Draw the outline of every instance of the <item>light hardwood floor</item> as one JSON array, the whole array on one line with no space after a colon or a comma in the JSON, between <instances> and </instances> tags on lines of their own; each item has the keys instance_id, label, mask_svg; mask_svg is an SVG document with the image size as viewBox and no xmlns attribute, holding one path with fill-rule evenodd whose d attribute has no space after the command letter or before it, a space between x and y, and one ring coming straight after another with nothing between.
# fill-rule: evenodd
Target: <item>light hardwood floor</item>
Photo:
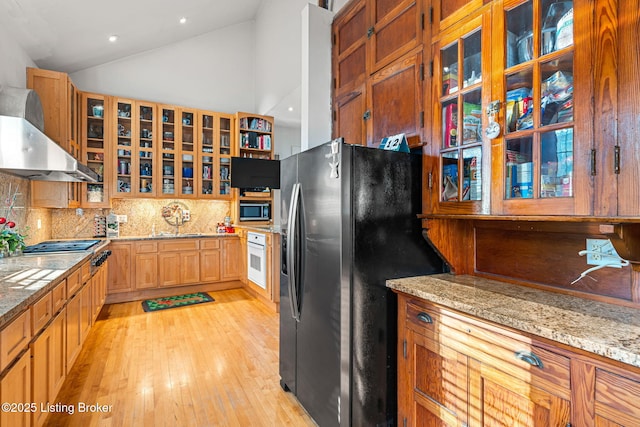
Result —
<instances>
[{"instance_id":1,"label":"light hardwood floor","mask_svg":"<svg viewBox=\"0 0 640 427\"><path fill-rule=\"evenodd\" d=\"M215 302L148 313L143 312L140 302L109 305L104 307L58 397L55 402L74 405L76 412L72 415L65 413L50 413L46 425L51 427L72 426L191 426L316 426L291 394L283 391L279 385L278 362L278 316L240 289L226 291L210 292ZM78 413L79 403L111 405L110 412Z\"/></svg>"}]
</instances>

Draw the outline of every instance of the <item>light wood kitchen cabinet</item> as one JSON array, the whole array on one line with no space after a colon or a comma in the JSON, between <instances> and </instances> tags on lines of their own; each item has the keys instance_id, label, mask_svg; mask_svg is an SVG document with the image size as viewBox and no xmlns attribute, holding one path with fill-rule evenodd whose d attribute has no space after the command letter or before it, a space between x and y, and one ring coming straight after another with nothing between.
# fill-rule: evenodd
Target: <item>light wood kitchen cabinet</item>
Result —
<instances>
[{"instance_id":1,"label":"light wood kitchen cabinet","mask_svg":"<svg viewBox=\"0 0 640 427\"><path fill-rule=\"evenodd\" d=\"M78 117L77 113L80 100L80 95L72 81L66 73L27 67L27 88L32 89L38 94L43 108L44 118L44 133L74 157L80 160L80 145L78 135ZM32 207L53 208L77 208L80 204L80 183L74 183L42 181L31 181L31 203Z\"/></svg>"},{"instance_id":2,"label":"light wood kitchen cabinet","mask_svg":"<svg viewBox=\"0 0 640 427\"><path fill-rule=\"evenodd\" d=\"M106 277L108 266L108 261L102 264L96 271L91 280L91 324L94 324L106 300L106 290L107 286Z\"/></svg>"},{"instance_id":3,"label":"light wood kitchen cabinet","mask_svg":"<svg viewBox=\"0 0 640 427\"><path fill-rule=\"evenodd\" d=\"M240 280L243 275L243 268L244 262L242 256L242 248L239 238L225 238L222 242L222 280Z\"/></svg>"},{"instance_id":4,"label":"light wood kitchen cabinet","mask_svg":"<svg viewBox=\"0 0 640 427\"><path fill-rule=\"evenodd\" d=\"M6 368L27 346L32 337L30 321L30 314L28 309L17 316L7 325L0 332L0 372Z\"/></svg>"},{"instance_id":5,"label":"light wood kitchen cabinet","mask_svg":"<svg viewBox=\"0 0 640 427\"><path fill-rule=\"evenodd\" d=\"M62 310L53 320L31 344L32 366L32 401L37 403L37 409L32 415L32 426L42 426L49 412L41 412L40 404L53 403L66 377L66 365L64 332L65 328L66 310Z\"/></svg>"},{"instance_id":6,"label":"light wood kitchen cabinet","mask_svg":"<svg viewBox=\"0 0 640 427\"><path fill-rule=\"evenodd\" d=\"M4 402L28 405L33 402L31 390L31 359L30 351L26 351L19 359L4 375L0 381L0 401ZM31 413L27 411L19 411L13 412L12 411L0 411L0 425L4 426L19 427L27 427L31 426Z\"/></svg>"},{"instance_id":7,"label":"light wood kitchen cabinet","mask_svg":"<svg viewBox=\"0 0 640 427\"><path fill-rule=\"evenodd\" d=\"M200 241L200 281L205 282L213 282L221 280L221 269L220 265L221 261L220 239L204 239Z\"/></svg>"},{"instance_id":8,"label":"light wood kitchen cabinet","mask_svg":"<svg viewBox=\"0 0 640 427\"><path fill-rule=\"evenodd\" d=\"M81 206L89 208L105 208L110 206L112 174L110 166L112 162L111 144L112 135L112 123L114 119L111 106L112 98L105 95L89 93L82 93L81 112L81 130L80 134L82 155L80 162L84 163L98 175L98 182L83 184Z\"/></svg>"},{"instance_id":9,"label":"light wood kitchen cabinet","mask_svg":"<svg viewBox=\"0 0 640 427\"><path fill-rule=\"evenodd\" d=\"M108 286L108 294L123 292L129 292L133 289L132 276L133 264L132 266L133 242L118 242L112 241L109 248L112 252L108 265L108 276L107 280Z\"/></svg>"},{"instance_id":10,"label":"light wood kitchen cabinet","mask_svg":"<svg viewBox=\"0 0 640 427\"><path fill-rule=\"evenodd\" d=\"M142 241L144 242L136 242L134 246L135 256L135 262L131 265L135 270L134 279L134 285L136 289L145 289L157 287L158 281L158 246L157 242Z\"/></svg>"},{"instance_id":11,"label":"light wood kitchen cabinet","mask_svg":"<svg viewBox=\"0 0 640 427\"><path fill-rule=\"evenodd\" d=\"M82 343L81 329L82 309L82 298L79 292L78 294L68 300L66 311L65 338L66 358L66 373L69 373L80 352Z\"/></svg>"},{"instance_id":12,"label":"light wood kitchen cabinet","mask_svg":"<svg viewBox=\"0 0 640 427\"><path fill-rule=\"evenodd\" d=\"M196 123L197 127L196 136L196 157L194 161L195 191L199 198L211 198L231 200L233 195L230 185L230 160L235 147L234 140L234 116L230 114L198 110Z\"/></svg>"},{"instance_id":13,"label":"light wood kitchen cabinet","mask_svg":"<svg viewBox=\"0 0 640 427\"><path fill-rule=\"evenodd\" d=\"M199 274L200 267L199 246L199 241L195 239L177 239L173 241L163 241L158 244L158 260L160 268L159 275L159 284L161 287L174 286L197 283L200 279Z\"/></svg>"},{"instance_id":14,"label":"light wood kitchen cabinet","mask_svg":"<svg viewBox=\"0 0 640 427\"><path fill-rule=\"evenodd\" d=\"M122 98L115 98L111 104L110 116L114 118L111 122L112 129L111 133L115 136L110 147L111 154L115 160L111 165L113 172L112 188L111 197L117 198L136 197L153 197L157 194L161 172L158 164L156 146L160 136L155 132L158 113L157 104Z\"/></svg>"}]
</instances>

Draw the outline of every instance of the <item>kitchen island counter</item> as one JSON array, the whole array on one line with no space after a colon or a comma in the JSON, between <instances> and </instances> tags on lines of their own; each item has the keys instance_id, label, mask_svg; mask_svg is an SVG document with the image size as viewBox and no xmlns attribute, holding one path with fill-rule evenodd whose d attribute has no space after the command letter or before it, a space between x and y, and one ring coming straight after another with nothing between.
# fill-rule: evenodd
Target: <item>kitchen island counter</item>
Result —
<instances>
[{"instance_id":1,"label":"kitchen island counter","mask_svg":"<svg viewBox=\"0 0 640 427\"><path fill-rule=\"evenodd\" d=\"M640 368L640 310L632 308L497 281L474 276L443 274L388 280L387 287L431 302L450 309L523 332L541 337Z\"/></svg>"},{"instance_id":2,"label":"kitchen island counter","mask_svg":"<svg viewBox=\"0 0 640 427\"><path fill-rule=\"evenodd\" d=\"M80 252L30 255L2 258L0 260L0 327L27 308L54 287L73 270L91 257L93 251L82 251Z\"/></svg>"}]
</instances>

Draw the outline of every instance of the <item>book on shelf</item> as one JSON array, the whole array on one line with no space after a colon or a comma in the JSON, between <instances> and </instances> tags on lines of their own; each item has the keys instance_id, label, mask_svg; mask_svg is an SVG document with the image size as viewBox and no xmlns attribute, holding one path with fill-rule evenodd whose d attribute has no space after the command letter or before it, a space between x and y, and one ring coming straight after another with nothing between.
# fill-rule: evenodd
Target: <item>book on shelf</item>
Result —
<instances>
[{"instance_id":1,"label":"book on shelf","mask_svg":"<svg viewBox=\"0 0 640 427\"><path fill-rule=\"evenodd\" d=\"M260 118L254 118L246 117L240 119L240 129L246 129L255 130L263 132L271 132L271 124L268 120Z\"/></svg>"}]
</instances>

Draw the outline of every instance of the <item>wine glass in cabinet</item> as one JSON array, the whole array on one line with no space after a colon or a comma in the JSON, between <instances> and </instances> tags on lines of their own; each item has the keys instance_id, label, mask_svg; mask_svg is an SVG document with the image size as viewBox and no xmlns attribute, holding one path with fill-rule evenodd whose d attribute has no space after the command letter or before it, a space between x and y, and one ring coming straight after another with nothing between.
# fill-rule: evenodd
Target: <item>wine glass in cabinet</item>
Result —
<instances>
[{"instance_id":1,"label":"wine glass in cabinet","mask_svg":"<svg viewBox=\"0 0 640 427\"><path fill-rule=\"evenodd\" d=\"M88 167L98 175L98 180L94 183L87 183L82 190L82 207L109 207L109 188L108 184L110 175L108 164L110 157L107 149L110 132L109 126L110 120L110 98L101 94L83 93L82 98L81 133L83 159Z\"/></svg>"}]
</instances>

